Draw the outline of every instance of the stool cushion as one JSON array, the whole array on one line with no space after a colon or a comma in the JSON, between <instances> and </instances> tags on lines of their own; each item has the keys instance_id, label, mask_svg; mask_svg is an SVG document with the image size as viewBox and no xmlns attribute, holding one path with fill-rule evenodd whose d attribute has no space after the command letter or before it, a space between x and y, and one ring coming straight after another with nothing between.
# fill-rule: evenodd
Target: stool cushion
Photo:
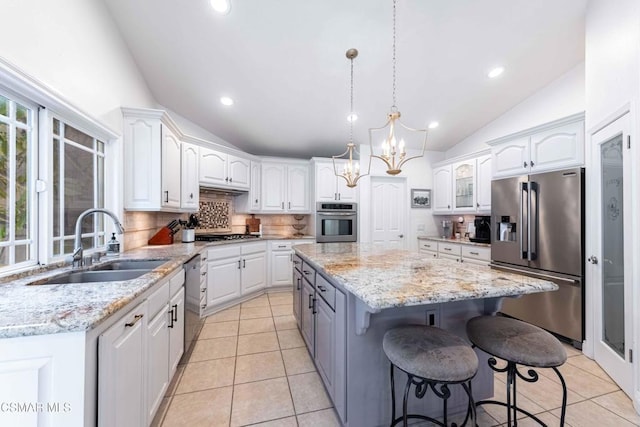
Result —
<instances>
[{"instance_id":1,"label":"stool cushion","mask_svg":"<svg viewBox=\"0 0 640 427\"><path fill-rule=\"evenodd\" d=\"M475 352L465 340L442 329L434 327L419 325L408 325L389 330L385 334L383 340L383 348L389 360L397 367L410 374L438 382L463 382L474 377L478 368L478 360Z\"/></svg>"},{"instance_id":2,"label":"stool cushion","mask_svg":"<svg viewBox=\"0 0 640 427\"><path fill-rule=\"evenodd\" d=\"M467 324L467 334L472 343L484 351L501 359L532 367L556 367L562 365L566 360L567 356L566 351L558 339L546 331L538 327L519 320L500 316L481 316L469 320Z\"/></svg>"}]
</instances>

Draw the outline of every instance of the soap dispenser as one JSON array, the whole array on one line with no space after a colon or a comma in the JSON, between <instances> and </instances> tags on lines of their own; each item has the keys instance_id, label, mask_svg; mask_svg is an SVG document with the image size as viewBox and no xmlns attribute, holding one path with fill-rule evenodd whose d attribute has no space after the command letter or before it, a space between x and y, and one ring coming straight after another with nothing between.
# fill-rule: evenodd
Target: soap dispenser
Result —
<instances>
[{"instance_id":1,"label":"soap dispenser","mask_svg":"<svg viewBox=\"0 0 640 427\"><path fill-rule=\"evenodd\" d=\"M107 255L115 255L119 254L120 250L120 244L115 235L117 233L112 233L112 237L109 241L107 245Z\"/></svg>"}]
</instances>

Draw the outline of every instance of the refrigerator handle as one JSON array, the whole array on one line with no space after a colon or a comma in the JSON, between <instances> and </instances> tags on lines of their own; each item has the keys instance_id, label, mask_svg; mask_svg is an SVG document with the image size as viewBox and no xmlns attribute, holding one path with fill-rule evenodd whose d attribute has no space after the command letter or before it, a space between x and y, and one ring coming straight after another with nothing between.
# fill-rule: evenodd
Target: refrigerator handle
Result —
<instances>
[{"instance_id":1,"label":"refrigerator handle","mask_svg":"<svg viewBox=\"0 0 640 427\"><path fill-rule=\"evenodd\" d=\"M527 231L528 229L528 183L526 182L520 182L520 194L519 217L519 232L520 254L520 259L528 259L528 253L525 249L524 239L525 217L525 202L527 205ZM527 241L526 247L528 250L528 236Z\"/></svg>"},{"instance_id":2,"label":"refrigerator handle","mask_svg":"<svg viewBox=\"0 0 640 427\"><path fill-rule=\"evenodd\" d=\"M534 182L530 182L529 185L530 188L529 201L528 230L528 260L533 261L537 259L538 224L538 199L539 195L538 188L538 183Z\"/></svg>"}]
</instances>

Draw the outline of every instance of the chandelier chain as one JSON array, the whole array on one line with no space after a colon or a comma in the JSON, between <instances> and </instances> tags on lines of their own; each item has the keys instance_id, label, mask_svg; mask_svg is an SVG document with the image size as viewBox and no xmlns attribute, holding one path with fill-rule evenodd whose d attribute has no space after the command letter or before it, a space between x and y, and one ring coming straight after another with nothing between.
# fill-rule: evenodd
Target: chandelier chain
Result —
<instances>
[{"instance_id":1,"label":"chandelier chain","mask_svg":"<svg viewBox=\"0 0 640 427\"><path fill-rule=\"evenodd\" d=\"M353 141L353 132L354 110L353 106L354 102L354 62L353 57L349 59L351 63L350 68L350 118L349 123L350 121L350 127L349 142L352 143Z\"/></svg>"},{"instance_id":2,"label":"chandelier chain","mask_svg":"<svg viewBox=\"0 0 640 427\"><path fill-rule=\"evenodd\" d=\"M392 48L393 80L393 85L392 89L393 97L393 101L392 110L397 109L396 102L396 6L397 0L393 0L393 44Z\"/></svg>"}]
</instances>

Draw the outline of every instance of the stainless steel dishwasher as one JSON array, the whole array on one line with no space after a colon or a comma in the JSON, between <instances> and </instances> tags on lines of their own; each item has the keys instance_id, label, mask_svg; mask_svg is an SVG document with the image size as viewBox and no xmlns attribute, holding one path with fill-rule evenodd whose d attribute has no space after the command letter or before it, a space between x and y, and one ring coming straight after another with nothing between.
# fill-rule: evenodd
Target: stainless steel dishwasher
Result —
<instances>
[{"instance_id":1,"label":"stainless steel dishwasher","mask_svg":"<svg viewBox=\"0 0 640 427\"><path fill-rule=\"evenodd\" d=\"M201 283L207 279L201 271L201 256L197 255L184 264L185 272L185 347L183 357L189 357L193 345L204 323L205 319L200 317L201 294Z\"/></svg>"}]
</instances>

